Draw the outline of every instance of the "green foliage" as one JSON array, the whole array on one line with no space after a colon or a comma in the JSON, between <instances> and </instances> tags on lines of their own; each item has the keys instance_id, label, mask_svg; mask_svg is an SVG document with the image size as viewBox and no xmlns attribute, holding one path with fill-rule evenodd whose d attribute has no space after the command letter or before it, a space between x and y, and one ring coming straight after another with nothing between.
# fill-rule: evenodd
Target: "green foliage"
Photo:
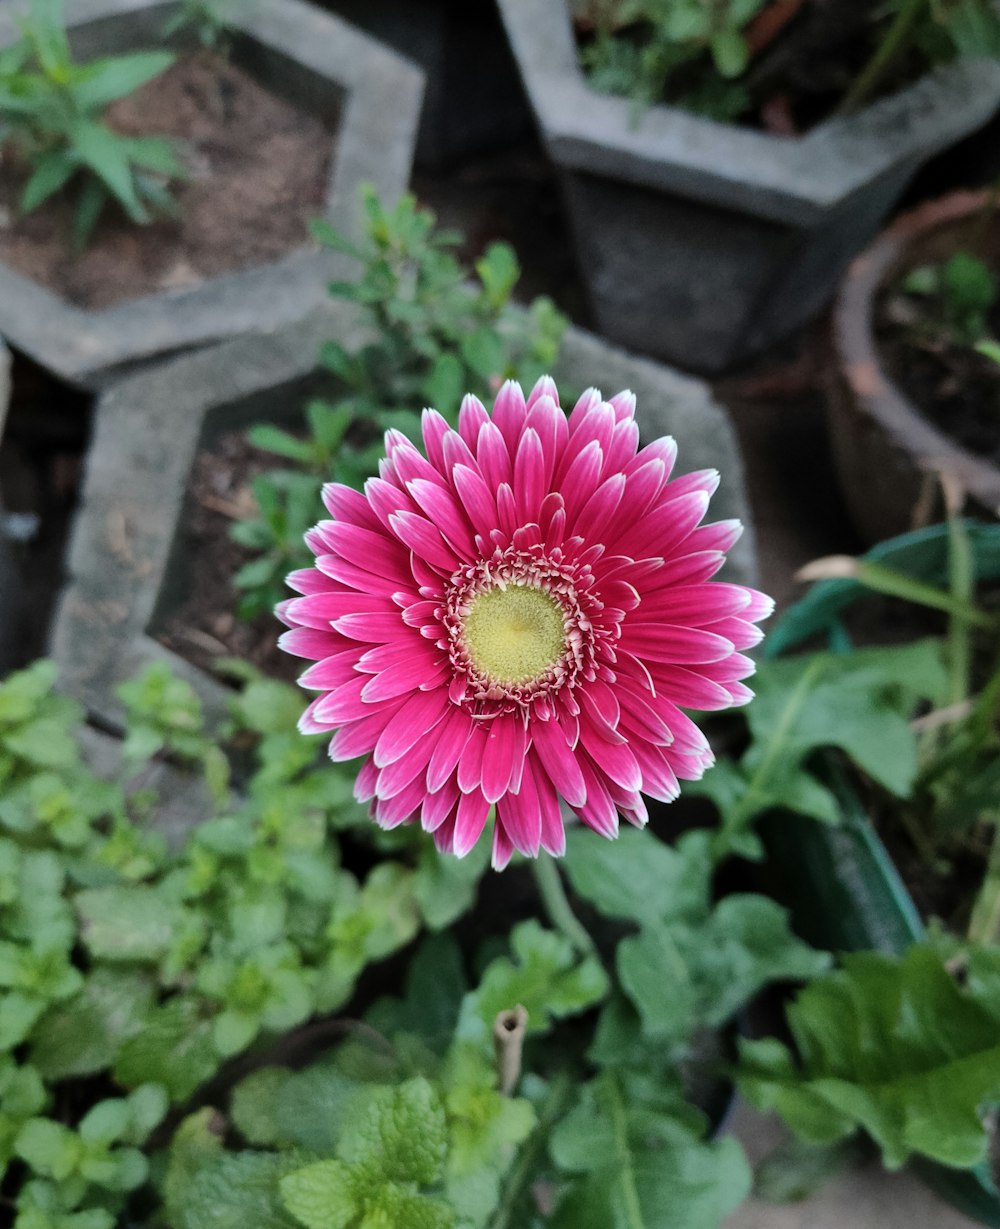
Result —
<instances>
[{"instance_id":1,"label":"green foliage","mask_svg":"<svg viewBox=\"0 0 1000 1229\"><path fill-rule=\"evenodd\" d=\"M603 1013L592 1055L602 1062L631 1053L641 1056L651 1042L663 1058L679 1062L693 1039L703 1031L723 1024L763 987L775 981L809 979L826 968L828 958L806 947L790 933L785 912L764 896L733 894L712 903L713 860L707 833L689 833L672 849L645 833L623 831L614 846L589 840L577 829L568 834L567 871L574 889L608 916L637 923L641 929L617 944L616 963L619 985L633 1012L620 999L612 1001Z\"/></svg>"},{"instance_id":2,"label":"green foliage","mask_svg":"<svg viewBox=\"0 0 1000 1229\"><path fill-rule=\"evenodd\" d=\"M970 252L960 249L945 260L934 264L921 266L909 272L899 284L903 293L921 304L920 328L932 343L966 347L975 347L987 340L990 329L989 317L1000 293L1000 283L994 273L981 259Z\"/></svg>"},{"instance_id":3,"label":"green foliage","mask_svg":"<svg viewBox=\"0 0 1000 1229\"><path fill-rule=\"evenodd\" d=\"M719 120L736 120L746 109L750 98L739 78L746 72L750 56L744 33L748 24L765 6L765 0L727 0L709 5L697 0L619 0L613 3L582 6L595 26L596 38L583 48L582 60L596 90L626 95L646 106L666 99Z\"/></svg>"},{"instance_id":4,"label":"green foliage","mask_svg":"<svg viewBox=\"0 0 1000 1229\"><path fill-rule=\"evenodd\" d=\"M28 213L72 183L79 187L73 234L78 245L83 246L109 200L115 200L134 223L148 223L155 213L172 212L173 202L166 185L183 174L174 145L162 137L121 135L104 122L101 115L110 103L133 92L169 67L174 57L166 52L140 52L77 64L73 60L64 25L62 0L32 0L29 16L21 21L23 39L0 54L0 139L12 141L31 172L21 196L21 209Z\"/></svg>"},{"instance_id":5,"label":"green foliage","mask_svg":"<svg viewBox=\"0 0 1000 1229\"><path fill-rule=\"evenodd\" d=\"M201 47L207 50L219 51L224 49L228 35L226 20L230 0L181 0L177 10L163 27L163 38L171 39L178 35L193 37Z\"/></svg>"},{"instance_id":6,"label":"green foliage","mask_svg":"<svg viewBox=\"0 0 1000 1229\"><path fill-rule=\"evenodd\" d=\"M706 1144L696 1130L677 1118L676 1108L642 1077L606 1071L582 1088L574 1108L557 1126L551 1138L552 1157L561 1172L579 1176L564 1191L550 1223L554 1229L603 1229L611 1225L628 1225L630 1229L654 1229L675 1223L689 1229L712 1229L749 1193L750 1171L739 1145L731 1137Z\"/></svg>"},{"instance_id":7,"label":"green foliage","mask_svg":"<svg viewBox=\"0 0 1000 1229\"><path fill-rule=\"evenodd\" d=\"M908 796L918 774L917 738L909 723L919 700L942 702L948 684L941 642L926 640L903 646L857 650L847 654L821 653L762 663L755 678L756 698L746 715L752 742L739 760L725 760L693 788L714 801L723 821L715 843L749 857L761 857L761 847L751 822L766 810L779 807L825 822L837 822L839 811L835 797L813 770L813 753L822 748L839 747L868 776L898 798Z\"/></svg>"},{"instance_id":8,"label":"green foliage","mask_svg":"<svg viewBox=\"0 0 1000 1229\"><path fill-rule=\"evenodd\" d=\"M880 1146L886 1166L898 1168L914 1153L954 1166L969 1167L986 1157L987 1137L980 1110L1000 1097L1000 1047L997 1043L1000 1000L996 979L979 977L962 989L933 946L921 943L899 958L868 952L844 957L843 967L808 986L788 1010L788 1020L800 1058L797 1064L784 1044L772 1039L742 1043L741 1088L757 1105L778 1110L797 1135L812 1142L830 1143L863 1128ZM991 973L996 966L996 950L980 956L980 965Z\"/></svg>"},{"instance_id":9,"label":"green foliage","mask_svg":"<svg viewBox=\"0 0 1000 1229\"><path fill-rule=\"evenodd\" d=\"M781 55L758 71L747 36L752 21L769 8L766 0L572 0L572 7L582 38L579 56L595 89L628 97L642 107L665 101L725 123L739 120L756 104L781 91L782 81L774 73L782 68ZM839 109L851 111L880 93L904 83L912 74L959 56L1000 56L1000 18L990 0L889 0L855 16L854 44L866 46L869 57L850 83ZM806 53L816 49L805 42Z\"/></svg>"},{"instance_id":10,"label":"green foliage","mask_svg":"<svg viewBox=\"0 0 1000 1229\"><path fill-rule=\"evenodd\" d=\"M567 322L548 299L538 298L528 309L516 308L510 300L521 270L509 245L494 242L469 271L452 254L462 236L436 228L434 215L406 195L393 209L382 206L370 188L362 196L367 229L360 245L353 245L324 223L315 223L316 234L324 243L350 255L362 264L358 281L333 284L330 292L355 304L370 327L371 340L350 350L334 340L322 347L322 360L342 391L336 401L315 401L306 406L304 434L294 434L271 424L258 424L247 433L250 443L289 462L291 467L267 473L252 484L259 515L233 526L233 539L256 554L233 579L242 594L237 613L248 619L271 610L286 594L284 578L292 570L312 562L302 534L325 515L320 498L321 483L332 481L359 488L375 472L383 451L381 435L390 428L418 437L421 407L434 406L454 423L462 396L471 392L487 400L508 377L528 386L553 366Z\"/></svg>"},{"instance_id":11,"label":"green foliage","mask_svg":"<svg viewBox=\"0 0 1000 1229\"><path fill-rule=\"evenodd\" d=\"M362 878L342 869L335 832L357 822L350 769L328 763L317 740L304 738L294 729L302 704L293 688L254 677L235 702L227 733L254 753L240 795L230 792L230 764L190 688L157 666L120 689L128 720L119 781L100 781L84 763L75 734L84 715L77 705L54 692L53 667L40 663L0 683L0 1171L15 1158L23 1165L13 1191L19 1228L111 1229L131 1191L147 1183L150 1169L142 1146L171 1104L181 1104L218 1072L225 1059L344 1003L363 969L404 946L422 925L416 883L428 874L402 862L381 860ZM151 757L168 755L200 771L207 785L204 819L175 853L141 825L157 802L140 784ZM235 1226L252 1206L251 1193L265 1180L257 1163L228 1157L193 1186L207 1197L231 1200L224 1212ZM66 1093L80 1077L128 1092L87 1105ZM264 1163L278 1223L295 1224L277 1199L276 1179L298 1165ZM417 840L401 848L417 862ZM317 1118L307 1147L318 1147Z\"/></svg>"}]
</instances>

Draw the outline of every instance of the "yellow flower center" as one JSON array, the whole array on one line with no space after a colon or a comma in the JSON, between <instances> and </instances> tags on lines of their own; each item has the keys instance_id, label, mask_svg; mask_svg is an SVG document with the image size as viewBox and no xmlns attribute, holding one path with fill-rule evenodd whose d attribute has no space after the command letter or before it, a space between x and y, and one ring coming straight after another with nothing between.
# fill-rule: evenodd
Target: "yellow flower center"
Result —
<instances>
[{"instance_id":1,"label":"yellow flower center","mask_svg":"<svg viewBox=\"0 0 1000 1229\"><path fill-rule=\"evenodd\" d=\"M509 585L505 588L493 587L475 597L464 624L464 637L473 662L480 672L498 683L507 685L527 683L543 674L560 659L565 646L565 622L561 605L541 588L522 585Z\"/></svg>"}]
</instances>

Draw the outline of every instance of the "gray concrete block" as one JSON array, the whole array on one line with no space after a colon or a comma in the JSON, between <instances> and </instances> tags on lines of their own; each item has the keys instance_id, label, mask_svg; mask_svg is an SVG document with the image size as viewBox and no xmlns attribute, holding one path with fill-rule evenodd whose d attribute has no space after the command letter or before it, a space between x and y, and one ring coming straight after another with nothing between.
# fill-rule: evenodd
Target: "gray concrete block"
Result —
<instances>
[{"instance_id":1,"label":"gray concrete block","mask_svg":"<svg viewBox=\"0 0 1000 1229\"><path fill-rule=\"evenodd\" d=\"M358 187L370 182L386 202L396 200L408 184L423 89L423 72L395 52L344 21L300 0L242 0L226 9L227 24L233 37L233 57L264 85L322 119L340 115L324 215L337 230L358 238L362 232ZM272 330L305 316L325 299L328 280L354 276L356 264L345 255L307 246L275 262L206 280L198 286L140 297L102 310L83 310L0 264L0 336L70 383L95 388L120 370L153 358L247 333ZM177 0L75 0L69 8L69 32L75 53L82 58L160 44L164 24L178 6ZM0 49L20 37L10 12L0 14Z\"/></svg>"},{"instance_id":2,"label":"gray concrete block","mask_svg":"<svg viewBox=\"0 0 1000 1229\"><path fill-rule=\"evenodd\" d=\"M161 645L152 635L162 614L175 603L185 586L184 543L180 525L189 473L204 436L263 420L297 422L308 396L316 394L319 344L332 336L350 348L366 336L351 305L334 301L295 326L262 337L244 338L170 361L115 383L99 400L81 501L68 560L69 582L58 609L51 641L63 688L83 702L104 726L115 727L122 717L113 689L152 661L166 661L195 687L212 716L224 710L230 693L222 684ZM680 449L679 471L717 466L725 480L712 505L712 518L736 516L748 523L748 507L739 452L730 422L701 383L615 349L587 333L569 330L554 375L580 389L592 383L608 395L629 387L638 395L640 430L647 439L667 432L676 435ZM756 571L753 538L749 530L732 556L731 577L752 580Z\"/></svg>"},{"instance_id":3,"label":"gray concrete block","mask_svg":"<svg viewBox=\"0 0 1000 1229\"><path fill-rule=\"evenodd\" d=\"M760 350L814 315L828 299L845 264L866 243L920 166L931 156L984 124L1000 105L1000 63L968 60L948 67L852 116L832 118L800 138L780 137L740 126L720 124L667 105L653 106L636 118L629 100L600 94L588 87L579 65L568 11L562 0L497 0L545 143L561 175L581 270L600 332L619 342L695 370L718 372Z\"/></svg>"}]
</instances>

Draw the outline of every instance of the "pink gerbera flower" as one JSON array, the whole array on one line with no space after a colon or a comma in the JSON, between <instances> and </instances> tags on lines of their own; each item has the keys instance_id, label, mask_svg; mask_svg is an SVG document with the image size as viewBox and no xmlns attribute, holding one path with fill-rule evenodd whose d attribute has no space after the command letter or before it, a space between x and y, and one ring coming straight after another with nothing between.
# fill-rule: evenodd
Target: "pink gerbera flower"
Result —
<instances>
[{"instance_id":1,"label":"pink gerbera flower","mask_svg":"<svg viewBox=\"0 0 1000 1229\"><path fill-rule=\"evenodd\" d=\"M659 439L640 450L632 395L624 391L607 402L591 388L566 417L552 379L545 377L526 400L516 382L503 385L490 416L476 397L464 398L456 431L433 409L423 413L424 455L397 430L386 433L386 458L362 493L336 483L323 488L330 516L306 535L317 566L291 574L288 584L303 595L280 604L284 650L315 661L299 681L319 693L300 721L303 732L335 731L329 753L337 761L366 756L355 790L383 828L419 821L442 849L463 856L477 843L494 805L493 863L501 869L516 849L530 856L565 851L561 798L588 827L607 837L616 836L620 814L638 826L647 821L643 793L666 802L678 796L678 779L698 779L714 760L706 739L681 706L712 711L748 701L752 693L739 681L753 672L753 662L739 651L760 641L755 623L772 611L771 599L740 585L711 581L742 529L736 520L700 526L719 476L711 469L669 480L677 449L672 438Z\"/></svg>"}]
</instances>

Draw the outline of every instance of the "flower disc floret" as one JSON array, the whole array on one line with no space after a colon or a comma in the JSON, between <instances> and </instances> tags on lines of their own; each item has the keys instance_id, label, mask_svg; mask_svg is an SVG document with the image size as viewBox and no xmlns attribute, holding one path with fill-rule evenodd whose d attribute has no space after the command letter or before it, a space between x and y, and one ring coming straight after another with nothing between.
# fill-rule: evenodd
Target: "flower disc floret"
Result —
<instances>
[{"instance_id":1,"label":"flower disc floret","mask_svg":"<svg viewBox=\"0 0 1000 1229\"><path fill-rule=\"evenodd\" d=\"M751 698L743 681L754 667L742 650L756 644L771 601L755 590L713 579L741 530L737 521L701 524L719 475L710 470L672 478L676 449L670 438L640 448L631 393L606 400L589 389L567 417L552 381L544 377L526 399L514 382L502 387L491 414L471 395L463 401L456 431L433 409L423 412L423 453L397 431L386 434L386 458L362 493L332 483L323 490L329 517L306 535L317 564L288 578L300 596L281 604L284 649L313 661L300 683L318 693L300 722L304 732L333 731L329 754L339 760L366 757L355 790L384 828L418 821L443 849L463 855L477 842L494 808L493 864L504 866L513 853L564 852L563 803L603 836L615 836L620 816L640 826L647 819L643 794L668 802L678 795L678 780L699 778L713 760L706 739L683 709L720 710Z\"/></svg>"}]
</instances>

